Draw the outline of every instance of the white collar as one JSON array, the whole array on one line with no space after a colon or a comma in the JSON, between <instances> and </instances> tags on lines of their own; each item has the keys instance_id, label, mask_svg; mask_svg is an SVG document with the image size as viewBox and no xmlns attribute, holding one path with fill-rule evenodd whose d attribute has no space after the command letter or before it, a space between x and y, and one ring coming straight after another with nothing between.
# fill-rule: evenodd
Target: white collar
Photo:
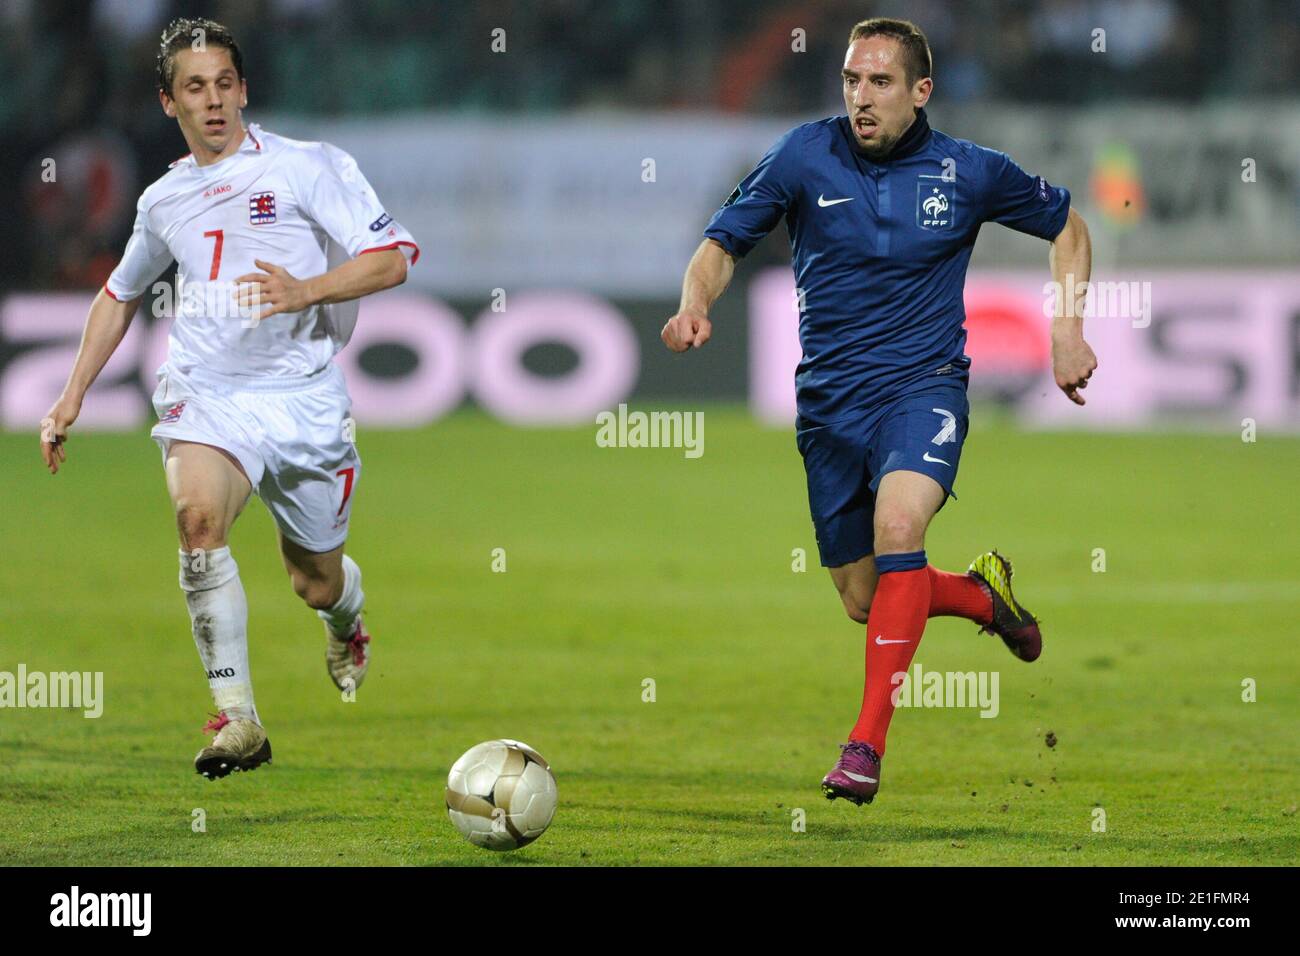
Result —
<instances>
[{"instance_id":1,"label":"white collar","mask_svg":"<svg viewBox=\"0 0 1300 956\"><path fill-rule=\"evenodd\" d=\"M265 137L259 124L249 123L245 129L245 135L239 147L235 153L207 166L199 167L195 161L192 153L188 153L184 156L170 164L168 168L173 168L183 165L188 165L201 170L207 170L220 166L228 160L243 153L259 153L263 151Z\"/></svg>"}]
</instances>

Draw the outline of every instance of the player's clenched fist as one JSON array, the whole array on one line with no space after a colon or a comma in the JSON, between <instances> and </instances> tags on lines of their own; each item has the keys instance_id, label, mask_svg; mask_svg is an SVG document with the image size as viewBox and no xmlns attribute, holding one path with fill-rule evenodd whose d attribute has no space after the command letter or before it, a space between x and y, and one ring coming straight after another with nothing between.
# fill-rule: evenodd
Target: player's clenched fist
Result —
<instances>
[{"instance_id":1,"label":"player's clenched fist","mask_svg":"<svg viewBox=\"0 0 1300 956\"><path fill-rule=\"evenodd\" d=\"M683 352L692 347L700 347L711 338L711 323L703 312L689 310L680 312L668 320L661 332L661 338L669 349L675 352Z\"/></svg>"},{"instance_id":2,"label":"player's clenched fist","mask_svg":"<svg viewBox=\"0 0 1300 956\"><path fill-rule=\"evenodd\" d=\"M284 267L260 260L255 260L255 265L266 272L245 274L234 281L239 284L237 300L240 308L260 308L256 319L261 320L277 314L298 312L313 304L307 282L294 277Z\"/></svg>"},{"instance_id":3,"label":"player's clenched fist","mask_svg":"<svg viewBox=\"0 0 1300 956\"><path fill-rule=\"evenodd\" d=\"M60 463L66 461L66 454L63 444L66 438L68 428L75 422L80 410L80 402L62 396L52 407L40 423L40 434L41 452L44 463L52 474L57 474Z\"/></svg>"},{"instance_id":4,"label":"player's clenched fist","mask_svg":"<svg viewBox=\"0 0 1300 956\"><path fill-rule=\"evenodd\" d=\"M1052 347L1053 369L1056 383L1069 398L1078 405L1087 404L1079 390L1086 388L1089 378L1099 365L1092 349L1081 336L1075 335L1070 337L1053 338Z\"/></svg>"}]
</instances>

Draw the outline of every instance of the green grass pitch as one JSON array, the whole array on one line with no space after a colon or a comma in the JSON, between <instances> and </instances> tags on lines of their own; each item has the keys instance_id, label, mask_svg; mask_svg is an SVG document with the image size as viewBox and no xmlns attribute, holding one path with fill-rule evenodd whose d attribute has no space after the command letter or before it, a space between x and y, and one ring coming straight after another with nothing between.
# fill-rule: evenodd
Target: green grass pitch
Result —
<instances>
[{"instance_id":1,"label":"green grass pitch","mask_svg":"<svg viewBox=\"0 0 1300 956\"><path fill-rule=\"evenodd\" d=\"M361 432L364 463L349 546L362 567L376 658L356 703L343 703L324 671L322 626L289 590L264 508L251 502L231 540L251 604L250 641L257 702L276 754L269 768L208 783L191 768L210 701L176 580L176 545L157 452L145 435L74 434L65 471L53 479L41 470L34 435L0 435L6 486L0 513L0 670L104 671L105 713L96 721L69 710L0 710L0 862L11 864L904 864L1290 864L1300 856L1295 810L1300 791L1299 555L1295 482L1300 440L1264 434L1252 445L1237 435L1024 434L977 408L954 501L932 524L927 551L935 565L961 571L976 552L995 546L1016 560L1018 595L1044 620L1045 654L1028 666L966 621L932 620L916 658L926 669L1000 672L1000 715L986 720L970 709L901 709L893 722L880 795L869 808L824 801L817 787L857 715L864 630L847 619L816 556L794 436L754 426L740 408L707 408L704 457L688 461L678 449L598 449L594 428L519 431L465 412L418 432ZM448 766L472 743L506 735L536 746L556 769L561 803L550 832L525 850L497 855L464 843L446 818L442 791ZM809 552L807 572L791 570L796 547ZM1257 701L1242 702L1243 679L1257 680ZM506 572L492 572L495 548L505 549ZM204 810L207 832L192 831L193 810ZM1106 572L1093 572L1095 548L1105 549ZM655 701L643 702L644 679L655 680ZM1106 832L1094 832L1095 808L1105 810Z\"/></svg>"}]
</instances>

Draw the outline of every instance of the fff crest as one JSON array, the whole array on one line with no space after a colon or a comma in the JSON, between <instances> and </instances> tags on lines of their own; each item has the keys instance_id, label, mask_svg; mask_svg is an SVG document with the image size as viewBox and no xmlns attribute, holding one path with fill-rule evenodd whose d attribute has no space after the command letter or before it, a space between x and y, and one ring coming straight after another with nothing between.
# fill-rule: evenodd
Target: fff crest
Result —
<instances>
[{"instance_id":1,"label":"fff crest","mask_svg":"<svg viewBox=\"0 0 1300 956\"><path fill-rule=\"evenodd\" d=\"M956 183L938 176L919 176L917 184L916 213L916 222L919 227L934 230L951 228L954 222L955 192Z\"/></svg>"}]
</instances>

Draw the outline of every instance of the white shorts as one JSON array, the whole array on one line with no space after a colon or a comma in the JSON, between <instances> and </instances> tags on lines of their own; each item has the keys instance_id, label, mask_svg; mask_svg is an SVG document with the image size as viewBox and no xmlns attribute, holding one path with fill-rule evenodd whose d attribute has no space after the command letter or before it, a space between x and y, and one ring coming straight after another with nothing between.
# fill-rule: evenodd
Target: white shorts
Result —
<instances>
[{"instance_id":1,"label":"white shorts","mask_svg":"<svg viewBox=\"0 0 1300 956\"><path fill-rule=\"evenodd\" d=\"M332 363L314 376L269 378L265 381L238 381L198 369L183 374L166 366L159 370L159 384L152 401L159 420L150 433L166 457L170 441L179 440L210 445L228 452L239 462L257 495L262 499L285 537L312 552L325 552L340 546L347 537L351 506L360 476L360 459L353 442L349 396L342 371Z\"/></svg>"}]
</instances>

